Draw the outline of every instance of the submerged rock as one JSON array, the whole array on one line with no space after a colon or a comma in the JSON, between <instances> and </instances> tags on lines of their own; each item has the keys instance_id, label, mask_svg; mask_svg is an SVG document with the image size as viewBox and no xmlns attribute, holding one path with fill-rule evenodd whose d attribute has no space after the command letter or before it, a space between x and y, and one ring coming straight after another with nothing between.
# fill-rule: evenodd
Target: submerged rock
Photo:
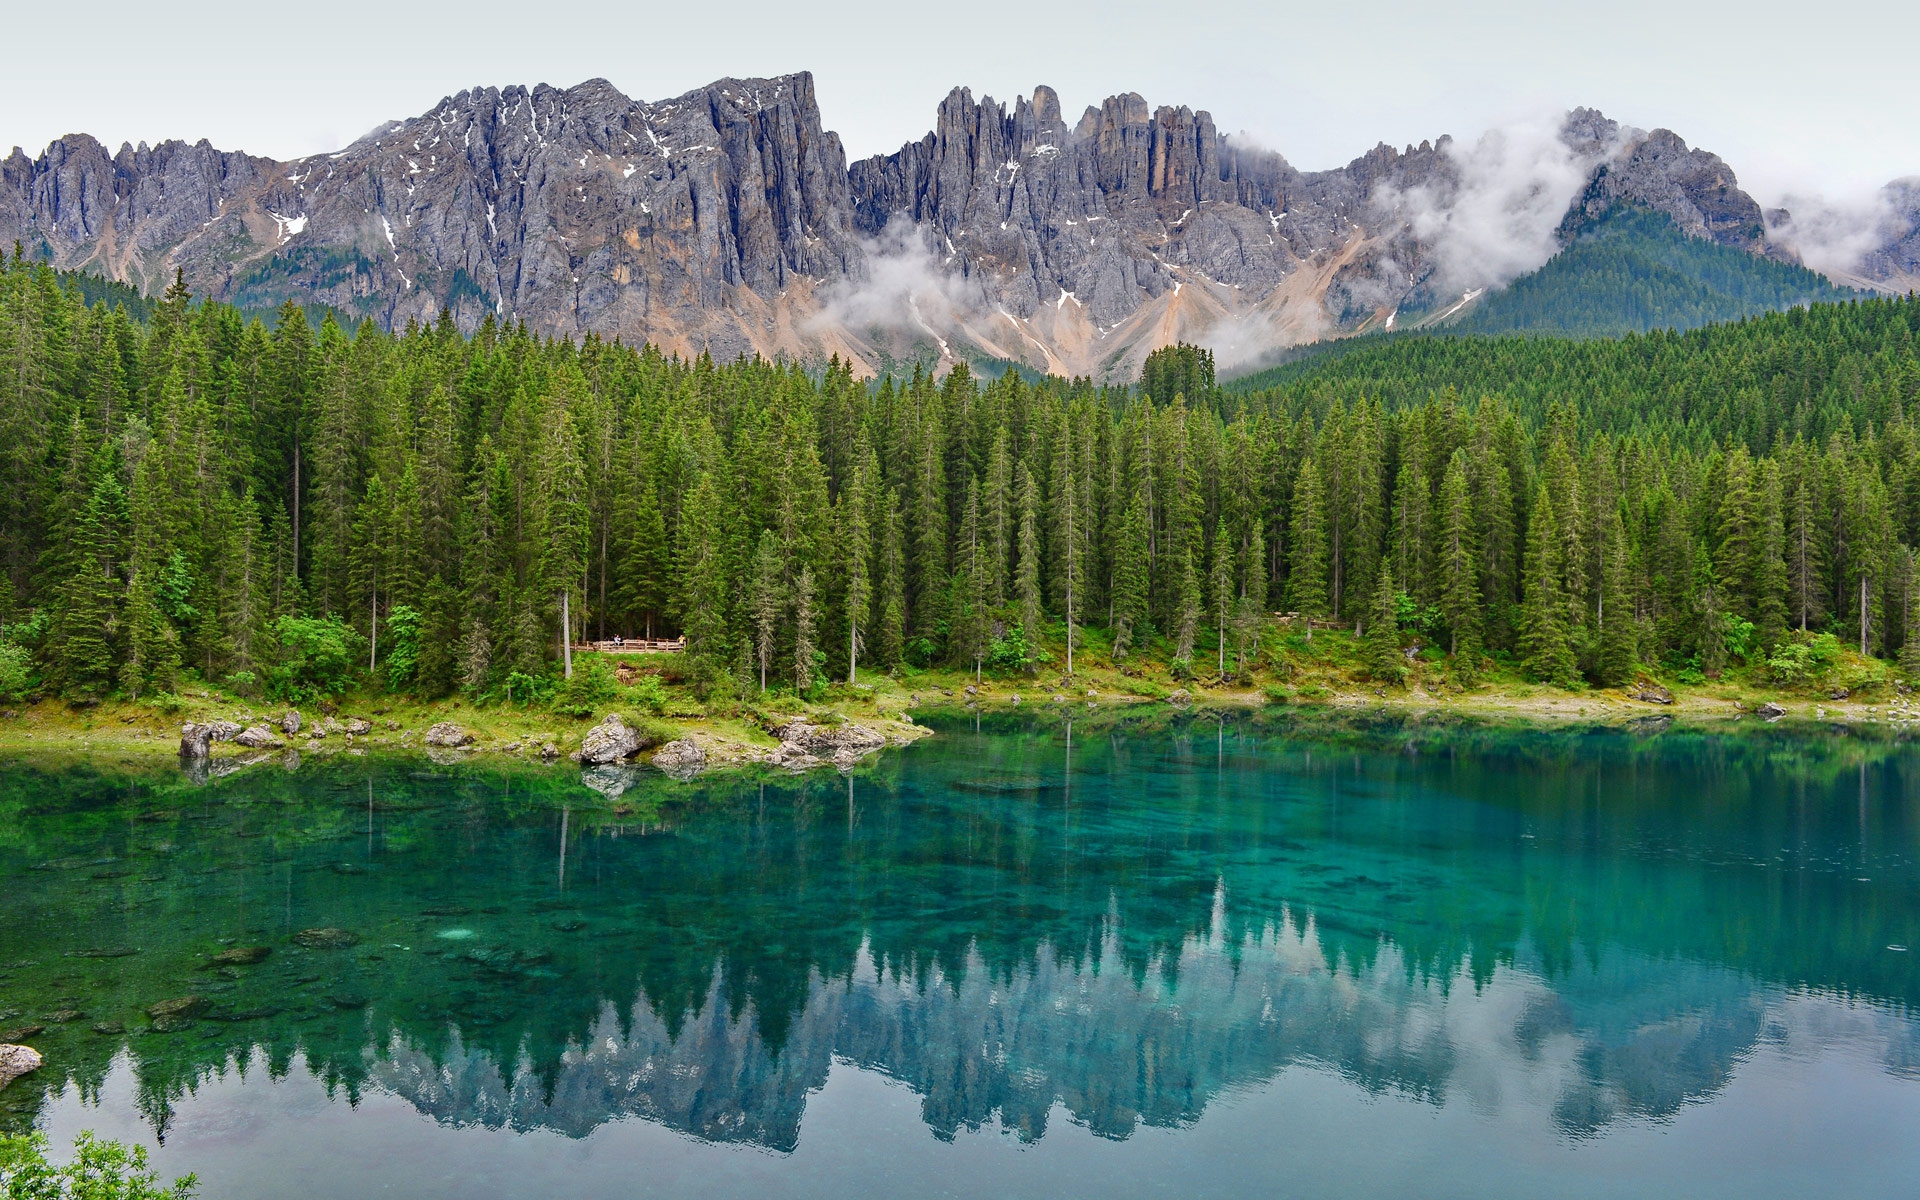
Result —
<instances>
[{"instance_id":1,"label":"submerged rock","mask_svg":"<svg viewBox=\"0 0 1920 1200\"><path fill-rule=\"evenodd\" d=\"M641 735L626 724L618 712L607 716L600 724L589 730L583 738L578 755L579 761L588 765L608 764L631 758L643 748Z\"/></svg>"},{"instance_id":2,"label":"submerged rock","mask_svg":"<svg viewBox=\"0 0 1920 1200\"><path fill-rule=\"evenodd\" d=\"M254 965L262 961L271 954L271 947L263 946L232 947L213 955L209 961L215 966Z\"/></svg>"},{"instance_id":3,"label":"submerged rock","mask_svg":"<svg viewBox=\"0 0 1920 1200\"><path fill-rule=\"evenodd\" d=\"M148 1016L157 1020L163 1018L189 1018L199 1014L206 1008L207 1002L203 996L190 995L160 1002L149 1007L145 1010Z\"/></svg>"},{"instance_id":4,"label":"submerged rock","mask_svg":"<svg viewBox=\"0 0 1920 1200\"><path fill-rule=\"evenodd\" d=\"M94 1033L107 1036L116 1036L125 1033L125 1027L123 1022L115 1020L97 1022L90 1027Z\"/></svg>"},{"instance_id":5,"label":"submerged rock","mask_svg":"<svg viewBox=\"0 0 1920 1200\"><path fill-rule=\"evenodd\" d=\"M294 941L301 946L310 949L343 949L357 944L360 940L360 936L350 931L332 927L323 927L303 930L292 935Z\"/></svg>"},{"instance_id":6,"label":"submerged rock","mask_svg":"<svg viewBox=\"0 0 1920 1200\"><path fill-rule=\"evenodd\" d=\"M43 1062L41 1055L30 1047L11 1044L0 1044L0 1089L3 1089L15 1079L39 1069Z\"/></svg>"},{"instance_id":7,"label":"submerged rock","mask_svg":"<svg viewBox=\"0 0 1920 1200\"><path fill-rule=\"evenodd\" d=\"M425 743L430 746L449 748L458 748L472 745L475 739L472 734L453 722L440 722L429 727L424 736Z\"/></svg>"}]
</instances>

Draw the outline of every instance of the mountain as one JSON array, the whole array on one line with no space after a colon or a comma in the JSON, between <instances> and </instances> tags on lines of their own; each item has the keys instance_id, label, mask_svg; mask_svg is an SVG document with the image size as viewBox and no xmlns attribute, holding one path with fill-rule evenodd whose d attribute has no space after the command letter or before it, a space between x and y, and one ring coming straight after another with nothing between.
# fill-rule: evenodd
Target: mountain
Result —
<instances>
[{"instance_id":1,"label":"mountain","mask_svg":"<svg viewBox=\"0 0 1920 1200\"><path fill-rule=\"evenodd\" d=\"M1435 312L1538 267L1579 227L1623 205L1660 214L1686 235L1751 254L1792 259L1724 162L1665 131L1637 132L1584 108L1533 144L1492 137L1467 147L1445 138L1398 150L1382 145L1335 171L1298 172L1279 153L1220 134L1207 112L1114 96L1069 124L1048 87L1006 105L955 88L920 142L849 165L837 136L824 128L810 74L722 81L668 101L639 103L600 79L567 89L479 88L448 98L420 117L384 125L339 152L283 162L176 141L109 152L85 134L58 139L35 159L18 149L0 165L0 235L63 268L87 270L156 295L178 270L193 291L259 310L294 300L397 326L448 310L469 330L491 313L554 336L600 333L688 354L846 357L864 372L907 360L998 360L1036 370L1129 380L1151 349L1180 339L1208 344L1228 367L1316 337L1394 325L1399 313ZM1916 248L1892 246L1861 269L1893 276L1911 267Z\"/></svg>"},{"instance_id":2,"label":"mountain","mask_svg":"<svg viewBox=\"0 0 1920 1200\"><path fill-rule=\"evenodd\" d=\"M1845 300L1863 293L1838 287L1814 271L1684 234L1669 218L1636 206L1617 207L1573 236L1564 250L1538 269L1495 292L1486 293L1445 326L1458 334L1525 332L1583 336L1612 336L1661 328L1686 329L1812 303Z\"/></svg>"}]
</instances>

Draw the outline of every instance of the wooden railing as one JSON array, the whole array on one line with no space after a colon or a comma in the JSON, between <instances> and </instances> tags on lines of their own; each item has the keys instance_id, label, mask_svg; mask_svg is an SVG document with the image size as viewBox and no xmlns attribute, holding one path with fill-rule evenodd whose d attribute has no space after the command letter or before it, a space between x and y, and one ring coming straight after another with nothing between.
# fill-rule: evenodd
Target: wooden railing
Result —
<instances>
[{"instance_id":1,"label":"wooden railing","mask_svg":"<svg viewBox=\"0 0 1920 1200\"><path fill-rule=\"evenodd\" d=\"M685 651L685 639L641 639L622 639L618 644L612 640L576 643L573 648L576 652L596 652L610 654L671 653Z\"/></svg>"}]
</instances>

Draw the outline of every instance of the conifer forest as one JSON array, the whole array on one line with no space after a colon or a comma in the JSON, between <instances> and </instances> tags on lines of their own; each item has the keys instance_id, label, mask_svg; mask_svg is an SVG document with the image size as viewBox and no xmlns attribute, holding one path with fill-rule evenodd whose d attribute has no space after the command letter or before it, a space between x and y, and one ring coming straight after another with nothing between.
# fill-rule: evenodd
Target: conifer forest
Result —
<instances>
[{"instance_id":1,"label":"conifer forest","mask_svg":"<svg viewBox=\"0 0 1920 1200\"><path fill-rule=\"evenodd\" d=\"M135 307L16 256L0 272L0 671L9 688L84 701L164 693L193 678L272 697L351 678L422 696L487 696L558 672L569 639L685 636L692 679L709 695L778 685L801 693L861 673L940 663L983 672L1064 671L1094 629L1105 661L1149 658L1204 678L1256 672L1275 621L1338 623L1360 634L1377 677L1392 676L1404 638L1439 647L1464 681L1504 663L1540 682L1617 684L1648 668L1713 676L1730 664L1786 657L1822 634L1920 673L1920 429L1920 300L1849 299L1697 330L1601 340L1400 335L1360 340L1236 384L1219 383L1207 352L1185 345L1156 352L1135 388L954 370L863 382L841 364L685 361L612 341L550 341L490 318L469 337L448 319L391 332L287 308L260 317L173 291Z\"/></svg>"}]
</instances>

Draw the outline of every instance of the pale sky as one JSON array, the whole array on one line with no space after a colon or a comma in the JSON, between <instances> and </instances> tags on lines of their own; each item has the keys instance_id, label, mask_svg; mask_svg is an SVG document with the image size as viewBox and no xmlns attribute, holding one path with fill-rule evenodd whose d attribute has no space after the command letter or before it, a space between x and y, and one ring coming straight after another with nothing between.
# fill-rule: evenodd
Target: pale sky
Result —
<instances>
[{"instance_id":1,"label":"pale sky","mask_svg":"<svg viewBox=\"0 0 1920 1200\"><path fill-rule=\"evenodd\" d=\"M220 0L177 5L102 0L75 10L43 3L11 6L0 144L39 153L53 136L84 130L109 143L207 138L219 147L285 158L340 147L385 120L419 114L467 86L578 82L599 75L640 100L664 99L722 77L814 71L826 126L840 132L852 158L893 150L928 130L936 103L956 84L1005 100L1042 82L1057 89L1069 119L1109 94L1137 90L1149 101L1208 109L1225 132L1248 131L1305 170L1337 166L1383 140L1398 146L1447 133L1467 139L1501 123L1585 104L1641 128L1666 126L1725 157L1764 204L1788 189L1854 196L1898 176L1920 175L1919 3L1914 0L1831 0L1819 5L1725 5L1649 0L1577 5L1387 0L1369 5L1115 0L1077 4L909 4L859 0L660 4L625 2L406 4L358 1L278 6Z\"/></svg>"}]
</instances>

